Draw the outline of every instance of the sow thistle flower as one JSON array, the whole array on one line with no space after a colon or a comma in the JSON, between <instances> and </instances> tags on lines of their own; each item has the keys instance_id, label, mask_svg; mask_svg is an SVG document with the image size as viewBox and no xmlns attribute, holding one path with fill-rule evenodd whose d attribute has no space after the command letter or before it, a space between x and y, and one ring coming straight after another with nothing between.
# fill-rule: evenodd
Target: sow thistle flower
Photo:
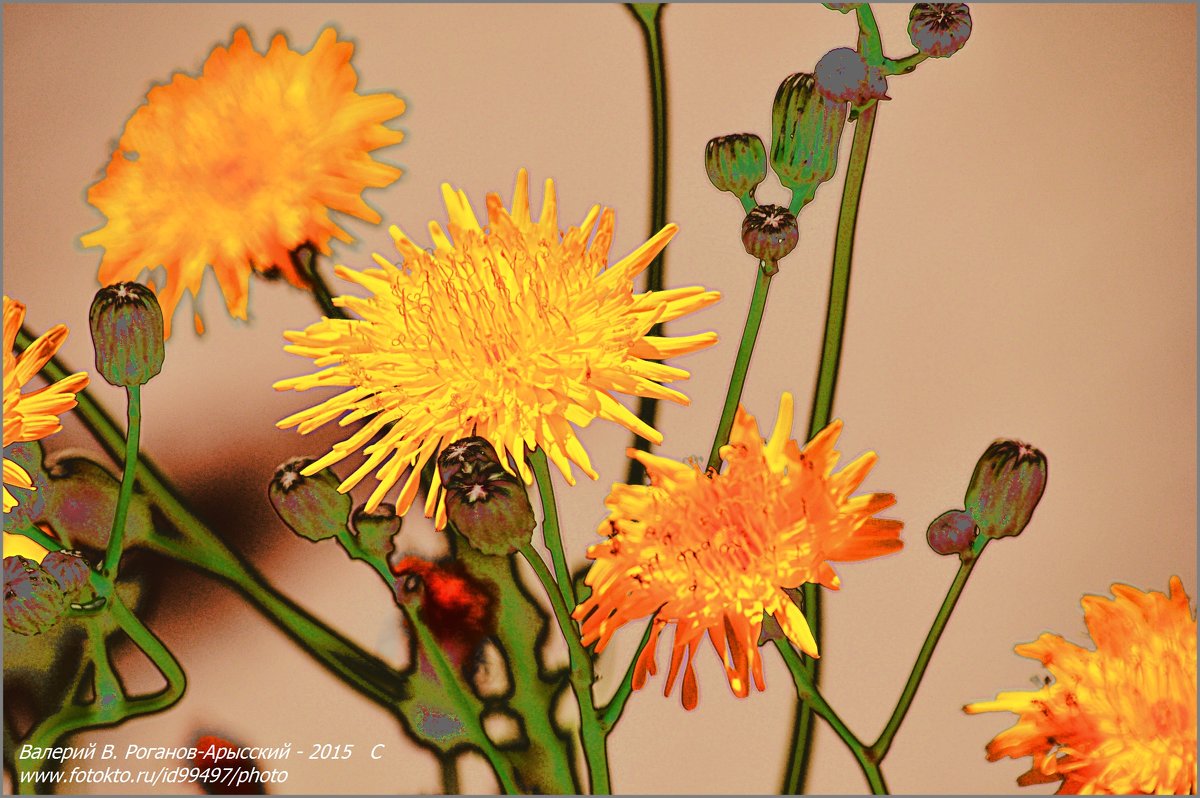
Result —
<instances>
[{"instance_id":1,"label":"sow thistle flower","mask_svg":"<svg viewBox=\"0 0 1200 798\"><path fill-rule=\"evenodd\" d=\"M560 234L553 181L546 181L540 220L531 219L526 171L520 170L510 211L496 194L487 195L487 228L480 225L464 193L442 186L449 217L448 234L435 222L429 228L436 248L426 252L395 226L390 231L403 261L399 266L376 254L378 268L358 271L338 265L335 274L370 291L368 298L338 297L333 302L360 317L352 320L325 319L300 332L286 332L287 351L313 359L320 372L277 382L278 391L337 386L348 390L277 423L307 433L340 417L342 425L366 419L361 428L302 471L310 475L361 450L367 458L340 486L347 492L374 470L379 483L365 505L369 512L379 505L411 468L394 504L403 515L414 501L421 469L444 445L474 435L492 444L503 464L510 454L527 485L533 480L525 449L540 447L573 485L572 462L593 480L598 476L574 431L597 418L613 421L657 444L663 436L622 405L614 395L647 396L688 404L687 396L660 383L688 378L688 371L656 361L689 353L715 343L715 332L669 338L647 335L654 324L674 320L718 301L720 294L695 286L633 294L633 282L678 230L670 224L617 264L607 265L615 224L614 211L593 206L580 225ZM424 512L445 526L444 503L438 503L440 477L435 474Z\"/></svg>"},{"instance_id":2,"label":"sow thistle flower","mask_svg":"<svg viewBox=\"0 0 1200 798\"><path fill-rule=\"evenodd\" d=\"M706 632L725 666L730 686L738 697L748 696L751 676L758 690L764 690L762 665L757 646L765 612L775 618L785 635L808 655L818 656L817 646L802 612L784 591L810 582L837 590L841 581L829 563L867 559L900 550L900 521L873 517L894 503L894 495L881 493L852 496L877 459L871 451L834 473L839 454L834 447L843 424L835 420L802 449L790 437L793 414L792 396L784 393L774 431L768 440L761 439L755 419L739 406L729 442L720 453L727 466L723 473L705 474L700 467L629 449L629 455L642 462L651 478L651 486L615 484L605 503L611 513L599 529L608 539L589 548L588 557L594 561L585 579L593 592L575 611L585 646L595 642L599 653L621 625L654 613L651 637L635 664L633 687L639 690L656 670L656 642L666 624L676 624L665 694L669 694L683 665L682 704L689 710L698 704L698 689L693 668L696 652Z\"/></svg>"},{"instance_id":3,"label":"sow thistle flower","mask_svg":"<svg viewBox=\"0 0 1200 798\"><path fill-rule=\"evenodd\" d=\"M1041 661L1054 679L1037 691L1001 692L995 700L965 706L967 714L1000 711L1018 714L1017 724L996 736L987 747L987 759L1032 757L1032 768L1017 779L1020 786L1060 782L1059 794L1194 794L1197 786L1197 621L1179 577L1171 577L1169 595L1118 584L1111 586L1115 598L1085 596L1082 603L1094 651L1079 647L1054 634L1043 634L1037 641L1015 647L1017 654Z\"/></svg>"},{"instance_id":4,"label":"sow thistle flower","mask_svg":"<svg viewBox=\"0 0 1200 798\"><path fill-rule=\"evenodd\" d=\"M3 296L4 378L3 425L3 444L6 449L12 443L38 441L61 430L59 416L76 406L75 394L88 385L88 375L82 371L40 389L26 393L21 390L54 356L68 335L68 328L60 323L38 338L19 356L14 354L16 339L25 316L26 305ZM8 513L18 505L18 500L8 487L29 491L35 490L30 474L16 462L5 457L3 461L3 512Z\"/></svg>"},{"instance_id":5,"label":"sow thistle flower","mask_svg":"<svg viewBox=\"0 0 1200 798\"><path fill-rule=\"evenodd\" d=\"M356 72L349 63L355 47L327 28L307 54L291 50L282 34L276 36L264 56L254 50L246 29L237 30L229 47L216 47L209 56L199 78L177 73L170 83L154 87L126 125L103 179L88 190L88 201L107 217L107 225L82 237L83 246L106 248L97 276L102 284L137 280L143 271L164 267L167 279L159 294L168 336L172 317L185 289L197 296L207 266L211 265L232 317L246 319L250 272L281 275L298 287L308 287L291 254L306 243L328 255L330 239L353 240L329 216L335 210L377 224L381 217L360 198L364 189L388 186L400 176L400 169L372 159L371 151L400 142L403 134L382 124L404 112L405 102L389 93L358 94Z\"/></svg>"}]
</instances>

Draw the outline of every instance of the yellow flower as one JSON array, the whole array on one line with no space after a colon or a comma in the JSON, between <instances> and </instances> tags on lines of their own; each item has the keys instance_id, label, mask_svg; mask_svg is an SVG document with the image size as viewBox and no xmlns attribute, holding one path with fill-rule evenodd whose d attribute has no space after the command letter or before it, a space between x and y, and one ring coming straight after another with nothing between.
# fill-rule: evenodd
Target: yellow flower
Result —
<instances>
[{"instance_id":1,"label":"yellow flower","mask_svg":"<svg viewBox=\"0 0 1200 798\"><path fill-rule=\"evenodd\" d=\"M685 709L695 708L699 695L692 664L705 631L723 661L731 688L740 698L748 695L751 675L758 690L765 689L758 643L764 613L773 616L786 636L811 657L819 653L803 614L784 590L813 582L835 590L841 583L829 562L867 559L899 550L901 522L873 516L894 503L892 494L878 493L852 496L877 459L868 452L834 474L839 453L833 449L843 424L835 420L802 449L790 437L793 414L792 396L785 392L770 440L761 439L755 419L739 406L729 444L719 452L728 466L723 473L706 474L698 467L630 449L628 453L646 466L651 486L615 484L605 504L611 513L598 530L608 539L589 548L588 557L594 561L585 579L593 592L574 612L582 624L583 641L601 652L617 629L635 619L655 614L651 638L636 663L633 685L638 690L655 670L657 636L668 623L676 624L665 694L670 694L684 659L682 698Z\"/></svg>"},{"instance_id":2,"label":"yellow flower","mask_svg":"<svg viewBox=\"0 0 1200 798\"><path fill-rule=\"evenodd\" d=\"M671 224L614 266L606 265L614 230L614 212L594 206L579 226L559 232L553 182L547 179L540 221L530 217L527 174L520 170L510 212L495 193L487 196L488 228L481 228L463 192L442 186L449 215L449 236L434 222L429 227L436 249L425 251L394 226L391 230L403 267L375 255L379 268L359 272L338 265L336 274L369 290L369 298L339 297L334 303L359 315L359 320L322 320L302 332L287 332L287 351L314 359L321 372L277 382L276 390L340 387L348 390L278 423L307 433L341 416L342 425L367 418L365 425L302 472L311 475L361 449L368 457L340 486L346 492L373 470L379 483L366 506L375 509L411 465L411 471L395 502L399 513L405 513L415 498L420 470L442 446L473 434L489 440L504 463L510 453L527 484L533 480L524 449L540 446L573 485L572 462L591 478L598 478L572 426L585 427L596 417L613 421L656 443L663 437L617 401L614 394L655 397L688 404L688 397L659 383L688 378L685 370L653 361L689 353L716 342L714 332L671 338L646 335L654 323L670 321L718 301L720 294L693 287L633 294L633 282L678 230ZM431 488L425 511L444 526L444 505Z\"/></svg>"},{"instance_id":3,"label":"yellow flower","mask_svg":"<svg viewBox=\"0 0 1200 798\"><path fill-rule=\"evenodd\" d=\"M88 375L82 372L71 375L58 382L28 393L22 393L22 389L56 353L69 333L67 327L61 324L54 327L37 339L19 356L13 354L17 336L25 316L25 305L4 295L4 370L3 445L40 440L59 431L61 426L58 416L76 406L75 394L88 384ZM6 457L3 461L3 510L6 514L18 505L18 500L9 490L9 486L24 490L34 490L32 478L20 465Z\"/></svg>"},{"instance_id":4,"label":"yellow flower","mask_svg":"<svg viewBox=\"0 0 1200 798\"><path fill-rule=\"evenodd\" d=\"M1116 598L1085 596L1082 601L1086 624L1096 649L1087 650L1048 632L1032 643L1015 646L1017 654L1041 661L1055 679L1036 691L1001 692L995 700L965 706L967 714L1002 711L1018 714L1017 724L996 736L987 747L987 759L1032 757L1032 768L1016 780L1019 786L1061 781L1058 794L1194 794L1197 786L1197 621L1179 577L1171 577L1169 596L1115 583L1111 589Z\"/></svg>"},{"instance_id":5,"label":"yellow flower","mask_svg":"<svg viewBox=\"0 0 1200 798\"><path fill-rule=\"evenodd\" d=\"M197 78L177 73L169 84L156 86L129 120L102 180L88 190L88 201L108 217L107 225L82 237L83 246L106 248L98 274L103 285L136 280L143 271L164 267L167 280L159 295L167 331L184 289L198 294L207 265L211 265L232 317L245 319L251 270L283 276L299 287L307 287L290 254L306 243L327 254L331 237L350 242L352 238L329 218L331 209L377 224L379 217L359 196L365 188L388 186L400 176L400 169L371 159L370 151L399 142L403 134L382 124L404 112L405 102L389 93L357 94L357 75L350 62L354 47L326 28L308 54L290 50L283 34L277 35L265 55L257 54L245 29L237 30L228 49L215 47Z\"/></svg>"}]
</instances>

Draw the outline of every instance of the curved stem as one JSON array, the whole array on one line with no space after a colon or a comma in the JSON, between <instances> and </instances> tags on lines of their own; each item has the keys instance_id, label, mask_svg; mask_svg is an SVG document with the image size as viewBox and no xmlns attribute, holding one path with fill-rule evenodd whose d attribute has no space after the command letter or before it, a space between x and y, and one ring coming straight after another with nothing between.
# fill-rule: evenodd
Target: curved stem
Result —
<instances>
[{"instance_id":1,"label":"curved stem","mask_svg":"<svg viewBox=\"0 0 1200 798\"><path fill-rule=\"evenodd\" d=\"M652 171L650 237L662 229L666 223L668 142L666 73L660 22L664 3L629 3L627 7L642 27L648 61L650 85L652 135ZM663 290L665 277L665 251L656 256L647 269L646 291ZM637 415L647 426L656 427L658 400L651 397L639 397ZM626 480L626 484L642 484L645 476L644 466L638 461L630 458ZM638 435L633 435L633 447L648 452L652 444ZM646 334L653 336L663 336L663 323L656 323Z\"/></svg>"},{"instance_id":2,"label":"curved stem","mask_svg":"<svg viewBox=\"0 0 1200 798\"><path fill-rule=\"evenodd\" d=\"M559 517L551 477L545 452L540 447L528 457L534 473L543 511L543 535L546 545L550 552L557 582L555 590L572 609L576 606L577 602L570 570L566 560L560 529Z\"/></svg>"},{"instance_id":3,"label":"curved stem","mask_svg":"<svg viewBox=\"0 0 1200 798\"><path fill-rule=\"evenodd\" d=\"M863 111L856 123L839 215L833 260L822 352L808 431L808 440L812 438L830 422L840 363L846 318L855 232L861 195L878 105L874 104ZM792 754L784 787L785 794L802 793L811 754L812 734L812 709L802 702L798 706L792 741ZM805 617L816 641L820 646L820 586L806 583L803 589ZM805 668L814 686L819 684L818 660L806 657Z\"/></svg>"},{"instance_id":4,"label":"curved stem","mask_svg":"<svg viewBox=\"0 0 1200 798\"><path fill-rule=\"evenodd\" d=\"M911 706L938 642L965 587L968 579L982 552L990 539L980 535L972 546L971 553L962 562L922 646L897 704L880 736L869 748L875 761L882 761L888 752L895 736Z\"/></svg>"},{"instance_id":5,"label":"curved stem","mask_svg":"<svg viewBox=\"0 0 1200 798\"><path fill-rule=\"evenodd\" d=\"M744 387L762 319L775 267L773 263L763 262L757 270L756 282L740 343L738 348L719 423L707 463L707 470L719 469L720 464L720 448L727 443Z\"/></svg>"},{"instance_id":6,"label":"curved stem","mask_svg":"<svg viewBox=\"0 0 1200 798\"><path fill-rule=\"evenodd\" d=\"M127 514L132 495L138 458L141 422L141 386L133 385L126 388L128 423L124 452L123 471L113 523L102 568L102 572L111 580L115 582L122 553Z\"/></svg>"},{"instance_id":7,"label":"curved stem","mask_svg":"<svg viewBox=\"0 0 1200 798\"><path fill-rule=\"evenodd\" d=\"M310 244L305 244L290 252L293 268L309 282L310 290L321 311L330 319L347 319L346 314L342 309L334 304L332 292L319 270L317 264L317 250Z\"/></svg>"},{"instance_id":8,"label":"curved stem","mask_svg":"<svg viewBox=\"0 0 1200 798\"><path fill-rule=\"evenodd\" d=\"M48 551L60 551L66 548L64 544L48 535L35 527L31 526L23 526L17 529L11 531L15 534L19 534L32 540Z\"/></svg>"},{"instance_id":9,"label":"curved stem","mask_svg":"<svg viewBox=\"0 0 1200 798\"><path fill-rule=\"evenodd\" d=\"M637 663L650 638L654 623L653 616L648 624L639 644L631 659L626 672L615 694L601 712L601 727L607 735L620 718L627 702L632 692L632 685Z\"/></svg>"},{"instance_id":10,"label":"curved stem","mask_svg":"<svg viewBox=\"0 0 1200 798\"><path fill-rule=\"evenodd\" d=\"M589 772L591 794L610 794L610 785L607 756L606 739L594 702L592 691L594 676L592 658L581 642L578 630L546 564L531 544L527 544L519 550L535 572L550 600L560 629L567 643L570 659L570 682L579 707L581 723L580 735Z\"/></svg>"},{"instance_id":11,"label":"curved stem","mask_svg":"<svg viewBox=\"0 0 1200 798\"><path fill-rule=\"evenodd\" d=\"M869 3L862 3L856 10L859 29L858 45L859 51L869 65L881 66L884 60L880 31Z\"/></svg>"}]
</instances>

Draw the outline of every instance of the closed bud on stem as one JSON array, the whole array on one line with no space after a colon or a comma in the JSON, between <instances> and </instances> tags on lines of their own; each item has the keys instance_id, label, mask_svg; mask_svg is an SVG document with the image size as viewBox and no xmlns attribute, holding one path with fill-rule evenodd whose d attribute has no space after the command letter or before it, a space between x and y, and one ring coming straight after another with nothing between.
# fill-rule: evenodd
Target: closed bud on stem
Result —
<instances>
[{"instance_id":1,"label":"closed bud on stem","mask_svg":"<svg viewBox=\"0 0 1200 798\"><path fill-rule=\"evenodd\" d=\"M67 603L61 588L54 578L39 566L35 561L19 556L4 557L4 624L7 629L22 635L35 635L52 629L64 615L67 609Z\"/></svg>"},{"instance_id":2,"label":"closed bud on stem","mask_svg":"<svg viewBox=\"0 0 1200 798\"><path fill-rule=\"evenodd\" d=\"M931 549L939 555L964 554L970 551L974 542L978 535L978 530L972 516L963 510L950 510L937 517L929 526L927 532L927 542Z\"/></svg>"},{"instance_id":3,"label":"closed bud on stem","mask_svg":"<svg viewBox=\"0 0 1200 798\"><path fill-rule=\"evenodd\" d=\"M919 52L930 57L939 58L951 56L965 45L971 34L972 22L968 6L962 3L917 3L911 8L908 30L911 42Z\"/></svg>"},{"instance_id":4,"label":"closed bud on stem","mask_svg":"<svg viewBox=\"0 0 1200 798\"><path fill-rule=\"evenodd\" d=\"M785 208L775 205L759 205L748 213L742 224L742 241L747 252L768 264L768 269L775 269L774 264L792 251L798 243L799 235L796 217Z\"/></svg>"},{"instance_id":5,"label":"closed bud on stem","mask_svg":"<svg viewBox=\"0 0 1200 798\"><path fill-rule=\"evenodd\" d=\"M755 189L766 177L766 149L760 138L756 134L744 133L718 137L709 141L705 150L705 165L710 180L717 189L732 193L740 199L748 197L753 198Z\"/></svg>"},{"instance_id":6,"label":"closed bud on stem","mask_svg":"<svg viewBox=\"0 0 1200 798\"><path fill-rule=\"evenodd\" d=\"M77 597L79 593L89 582L90 568L82 553L78 551L54 551L47 554L42 560L41 567L57 582L66 598L71 599Z\"/></svg>"},{"instance_id":7,"label":"closed bud on stem","mask_svg":"<svg viewBox=\"0 0 1200 798\"><path fill-rule=\"evenodd\" d=\"M816 92L833 102L847 102L856 107L860 107L873 100L888 99L886 78L879 67L869 65L858 51L843 47L829 51L818 62L815 71Z\"/></svg>"},{"instance_id":8,"label":"closed bud on stem","mask_svg":"<svg viewBox=\"0 0 1200 798\"><path fill-rule=\"evenodd\" d=\"M334 537L347 528L352 506L351 496L338 491L339 481L330 470L325 469L311 476L304 475L302 471L315 461L311 458L293 458L280 466L271 481L268 492L271 504L282 521L297 534L312 541L318 541Z\"/></svg>"},{"instance_id":9,"label":"closed bud on stem","mask_svg":"<svg viewBox=\"0 0 1200 798\"><path fill-rule=\"evenodd\" d=\"M160 372L165 356L163 315L157 299L150 289L138 283L123 282L102 289L96 294L90 309L89 318L96 358L96 368L108 383L119 387L142 386Z\"/></svg>"},{"instance_id":10,"label":"closed bud on stem","mask_svg":"<svg viewBox=\"0 0 1200 798\"><path fill-rule=\"evenodd\" d=\"M832 177L836 170L839 144L848 112L845 103L832 100L815 91L815 77L807 73L796 73L785 79L778 88L772 108L772 143L770 162L782 185L792 190L794 197L792 209L796 211L814 196L819 185Z\"/></svg>"},{"instance_id":11,"label":"closed bud on stem","mask_svg":"<svg viewBox=\"0 0 1200 798\"><path fill-rule=\"evenodd\" d=\"M1027 525L1045 489L1048 470L1047 460L1041 451L1030 445L1008 439L1000 439L990 445L976 465L965 499L965 506L982 534L991 538L1019 535Z\"/></svg>"},{"instance_id":12,"label":"closed bud on stem","mask_svg":"<svg viewBox=\"0 0 1200 798\"><path fill-rule=\"evenodd\" d=\"M535 518L524 484L505 469L492 445L482 437L469 437L455 442L445 448L438 458L439 476L446 492L445 506L448 520L473 547L485 554L502 556L514 553L531 541Z\"/></svg>"}]
</instances>

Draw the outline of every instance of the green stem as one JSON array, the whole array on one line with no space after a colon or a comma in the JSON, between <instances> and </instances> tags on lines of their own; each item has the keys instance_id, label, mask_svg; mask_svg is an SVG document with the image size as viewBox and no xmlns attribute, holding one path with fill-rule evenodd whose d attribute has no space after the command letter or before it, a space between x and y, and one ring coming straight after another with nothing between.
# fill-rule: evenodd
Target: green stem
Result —
<instances>
[{"instance_id":1,"label":"green stem","mask_svg":"<svg viewBox=\"0 0 1200 798\"><path fill-rule=\"evenodd\" d=\"M869 65L881 66L884 61L880 32L869 3L863 3L857 9L857 17L859 29L858 45L859 51Z\"/></svg>"},{"instance_id":2,"label":"green stem","mask_svg":"<svg viewBox=\"0 0 1200 798\"><path fill-rule=\"evenodd\" d=\"M48 551L60 551L66 548L60 541L56 540L35 527L31 526L24 526L13 531L32 540L44 548Z\"/></svg>"},{"instance_id":3,"label":"green stem","mask_svg":"<svg viewBox=\"0 0 1200 798\"><path fill-rule=\"evenodd\" d=\"M893 60L885 57L883 67L885 75L891 76L908 74L915 70L919 64L928 58L927 54L917 52L898 60Z\"/></svg>"},{"instance_id":4,"label":"green stem","mask_svg":"<svg viewBox=\"0 0 1200 798\"><path fill-rule=\"evenodd\" d=\"M654 623L654 618L652 617L631 660L622 681L613 697L602 711L601 716L601 727L607 735L620 719L626 704L632 692L632 684L636 668L636 664L648 642L650 638Z\"/></svg>"},{"instance_id":5,"label":"green stem","mask_svg":"<svg viewBox=\"0 0 1200 798\"><path fill-rule=\"evenodd\" d=\"M295 270L308 281L310 290L321 311L327 317L333 319L347 319L345 312L333 303L333 294L320 272L317 265L317 250L310 244L305 244L289 253Z\"/></svg>"},{"instance_id":6,"label":"green stem","mask_svg":"<svg viewBox=\"0 0 1200 798\"><path fill-rule=\"evenodd\" d=\"M610 794L610 785L607 754L607 739L594 703L592 689L595 680L591 655L581 643L578 630L546 564L531 544L526 544L520 551L535 572L550 600L560 629L568 646L570 661L570 682L580 710L581 725L580 734L589 773L591 794Z\"/></svg>"},{"instance_id":7,"label":"green stem","mask_svg":"<svg viewBox=\"0 0 1200 798\"><path fill-rule=\"evenodd\" d=\"M737 352L720 419L707 464L707 469L712 471L720 467L720 448L728 442L745 383L754 349L764 313L767 299L774 272L774 264L763 262L757 270L756 281L741 340Z\"/></svg>"},{"instance_id":8,"label":"green stem","mask_svg":"<svg viewBox=\"0 0 1200 798\"><path fill-rule=\"evenodd\" d=\"M570 607L574 608L578 603L570 570L567 563L560 530L560 524L551 476L545 453L540 447L530 455L529 460L534 472L543 511L543 535L546 545L550 552L557 582L555 590Z\"/></svg>"},{"instance_id":9,"label":"green stem","mask_svg":"<svg viewBox=\"0 0 1200 798\"><path fill-rule=\"evenodd\" d=\"M856 122L838 221L821 358L807 436L809 441L830 422L840 364L848 301L854 240L860 201L878 105L874 104L863 111ZM792 755L784 788L786 794L802 793L811 755L812 735L812 709L802 702L798 706L793 730ZM819 648L820 642L820 587L812 583L803 585L804 613ZM806 658L805 669L814 685L819 685L819 659Z\"/></svg>"},{"instance_id":10,"label":"green stem","mask_svg":"<svg viewBox=\"0 0 1200 798\"><path fill-rule=\"evenodd\" d=\"M973 545L969 555L964 558L920 650L904 689L883 731L869 749L875 761L882 761L890 749L894 738L911 706L935 649L972 572L984 548L990 539L980 535Z\"/></svg>"},{"instance_id":11,"label":"green stem","mask_svg":"<svg viewBox=\"0 0 1200 798\"><path fill-rule=\"evenodd\" d=\"M438 756L442 793L446 795L458 795L460 791L458 771L458 755L451 753Z\"/></svg>"},{"instance_id":12,"label":"green stem","mask_svg":"<svg viewBox=\"0 0 1200 798\"><path fill-rule=\"evenodd\" d=\"M388 566L386 561L363 548L357 536L347 529L341 529L337 535L337 540L350 557L367 563L378 573L390 590L394 590L395 582L395 576Z\"/></svg>"},{"instance_id":13,"label":"green stem","mask_svg":"<svg viewBox=\"0 0 1200 798\"><path fill-rule=\"evenodd\" d=\"M847 726L823 697L813 683L800 656L786 639L775 639L775 643L792 675L798 697L817 714L823 718L849 749L866 778L872 794L887 794L888 790L878 763L869 750Z\"/></svg>"},{"instance_id":14,"label":"green stem","mask_svg":"<svg viewBox=\"0 0 1200 798\"><path fill-rule=\"evenodd\" d=\"M650 236L654 235L666 225L666 212L668 181L668 128L666 74L660 20L665 3L631 3L626 6L641 25L646 48L650 83L652 138L652 170ZM665 251L652 260L647 270L646 291L662 291L665 279ZM658 399L650 397L639 397L637 416L650 427L656 427ZM626 480L626 484L642 484L645 476L644 466L638 461L630 458ZM651 443L638 435L633 435L633 447L643 451L649 451ZM647 334L653 336L663 336L663 323L655 323Z\"/></svg>"},{"instance_id":15,"label":"green stem","mask_svg":"<svg viewBox=\"0 0 1200 798\"><path fill-rule=\"evenodd\" d=\"M141 422L141 385L127 386L127 402L128 424L124 450L123 473L116 510L103 564L102 571L114 583L117 579L118 568L123 549L123 542L129 505L132 497L138 458Z\"/></svg>"},{"instance_id":16,"label":"green stem","mask_svg":"<svg viewBox=\"0 0 1200 798\"><path fill-rule=\"evenodd\" d=\"M121 683L113 671L107 645L107 634L98 616L90 615L84 618L88 639L90 656L95 667L94 682L95 701L102 707L125 698Z\"/></svg>"}]
</instances>

